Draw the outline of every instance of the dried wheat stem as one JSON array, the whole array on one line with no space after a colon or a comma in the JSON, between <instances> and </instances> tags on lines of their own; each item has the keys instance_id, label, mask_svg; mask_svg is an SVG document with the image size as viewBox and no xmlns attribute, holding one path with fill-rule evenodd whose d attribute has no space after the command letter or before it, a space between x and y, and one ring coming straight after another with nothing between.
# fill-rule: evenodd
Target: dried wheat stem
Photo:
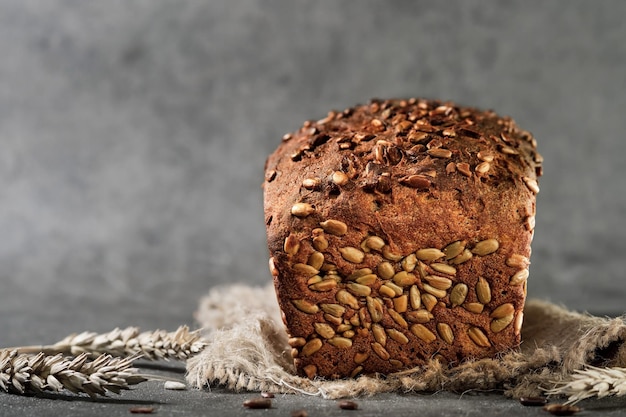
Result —
<instances>
[{"instance_id":1,"label":"dried wheat stem","mask_svg":"<svg viewBox=\"0 0 626 417\"><path fill-rule=\"evenodd\" d=\"M608 396L622 396L626 395L626 368L602 368L590 366L586 366L584 369L576 371L570 375L569 380L561 381L557 382L555 388L545 391L550 395L559 395L568 396L567 404L573 404L585 399L594 397L601 398Z\"/></svg>"},{"instance_id":2,"label":"dried wheat stem","mask_svg":"<svg viewBox=\"0 0 626 417\"><path fill-rule=\"evenodd\" d=\"M168 332L161 330L141 332L135 327L128 327L124 329L117 328L107 333L100 334L92 332L85 332L70 335L53 345L41 346L28 346L9 348L20 353L37 353L42 352L49 355L60 353L74 356L86 353L93 357L103 354L108 354L121 357L139 354L145 359L152 360L167 360L172 359L185 360L203 350L207 342L201 337L200 330L192 331L186 326L180 326L175 332Z\"/></svg>"},{"instance_id":3,"label":"dried wheat stem","mask_svg":"<svg viewBox=\"0 0 626 417\"><path fill-rule=\"evenodd\" d=\"M135 355L124 358L116 358L106 354L101 355L92 361L88 363L88 354L84 353L72 359L65 358L60 354L51 356L41 353L35 355L21 354L14 350L2 349L0 353L0 386L4 391L22 394L29 392L38 393L46 391L57 392L67 390L75 394L85 393L92 397L112 392L118 394L123 390L130 389L130 386L146 381L153 377L139 374L138 370L132 367L132 362L141 356Z\"/></svg>"}]
</instances>

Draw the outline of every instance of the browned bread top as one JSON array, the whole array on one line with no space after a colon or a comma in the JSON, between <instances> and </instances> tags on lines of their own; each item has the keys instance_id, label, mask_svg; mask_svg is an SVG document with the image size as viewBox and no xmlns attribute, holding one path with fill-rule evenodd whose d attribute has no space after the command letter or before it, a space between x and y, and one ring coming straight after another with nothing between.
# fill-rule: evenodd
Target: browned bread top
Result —
<instances>
[{"instance_id":1,"label":"browned bread top","mask_svg":"<svg viewBox=\"0 0 626 417\"><path fill-rule=\"evenodd\" d=\"M346 376L359 372L388 372L422 363L437 353L448 362L456 362L464 358L489 356L518 344L535 213L536 180L541 174L541 159L531 134L518 128L511 119L491 112L437 101L410 99L406 100L374 100L369 104L331 113L318 122L306 122L298 132L286 135L277 150L267 159L265 185L265 217L271 261L278 298L294 348L293 353L300 371L310 375ZM371 358L362 363L354 356Z\"/></svg>"}]
</instances>

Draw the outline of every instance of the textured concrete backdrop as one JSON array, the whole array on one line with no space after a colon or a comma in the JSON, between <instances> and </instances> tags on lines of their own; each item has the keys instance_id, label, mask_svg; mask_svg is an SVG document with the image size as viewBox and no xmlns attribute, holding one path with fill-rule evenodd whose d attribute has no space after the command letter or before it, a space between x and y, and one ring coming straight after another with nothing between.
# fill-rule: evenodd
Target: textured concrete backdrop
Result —
<instances>
[{"instance_id":1,"label":"textured concrete backdrop","mask_svg":"<svg viewBox=\"0 0 626 417\"><path fill-rule=\"evenodd\" d=\"M529 288L530 294L563 303L572 308L614 313L624 310L626 233L625 155L626 110L626 1L539 1L346 1L342 2L109 0L105 1L2 0L0 12L0 321L18 320L34 331L60 317L75 319L57 325L62 331L108 329L114 316L116 325L170 323L172 318L190 321L199 296L217 284L239 281L261 284L269 281L260 189L264 161L286 132L298 128L303 121L376 97L415 96L450 99L508 114L536 136L545 159ZM31 334L10 338L15 342L34 342ZM109 321L99 322L99 314L107 310Z\"/></svg>"}]
</instances>

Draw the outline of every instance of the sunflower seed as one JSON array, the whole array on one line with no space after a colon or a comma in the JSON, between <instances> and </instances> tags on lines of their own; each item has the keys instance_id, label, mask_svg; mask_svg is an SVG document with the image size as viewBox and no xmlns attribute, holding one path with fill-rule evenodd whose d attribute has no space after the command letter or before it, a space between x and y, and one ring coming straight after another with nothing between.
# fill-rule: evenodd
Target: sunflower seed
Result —
<instances>
[{"instance_id":1,"label":"sunflower seed","mask_svg":"<svg viewBox=\"0 0 626 417\"><path fill-rule=\"evenodd\" d=\"M515 319L514 325L514 329L515 335L519 335L521 332L522 327L523 323L523 312L519 311Z\"/></svg>"},{"instance_id":2,"label":"sunflower seed","mask_svg":"<svg viewBox=\"0 0 626 417\"><path fill-rule=\"evenodd\" d=\"M446 260L449 260L461 254L465 248L466 242L464 241L456 241L446 246L443 250L445 257Z\"/></svg>"},{"instance_id":3,"label":"sunflower seed","mask_svg":"<svg viewBox=\"0 0 626 417\"><path fill-rule=\"evenodd\" d=\"M454 340L454 336L453 332L451 328L448 324L444 323L438 323L437 326L437 331L440 337L447 343L451 345L452 345Z\"/></svg>"},{"instance_id":4,"label":"sunflower seed","mask_svg":"<svg viewBox=\"0 0 626 417\"><path fill-rule=\"evenodd\" d=\"M321 276L317 275L315 275L307 280L307 285L311 285L322 281L323 280Z\"/></svg>"},{"instance_id":5,"label":"sunflower seed","mask_svg":"<svg viewBox=\"0 0 626 417\"><path fill-rule=\"evenodd\" d=\"M522 179L526 185L533 194L538 194L540 190L538 184L536 180L528 177L523 177Z\"/></svg>"},{"instance_id":6,"label":"sunflower seed","mask_svg":"<svg viewBox=\"0 0 626 417\"><path fill-rule=\"evenodd\" d=\"M396 296L399 296L403 294L403 288L399 286L392 282L387 282L385 285L395 291Z\"/></svg>"},{"instance_id":7,"label":"sunflower seed","mask_svg":"<svg viewBox=\"0 0 626 417\"><path fill-rule=\"evenodd\" d=\"M525 222L525 226L528 231L532 231L535 229L536 223L536 219L534 215L531 215L527 217Z\"/></svg>"},{"instance_id":8,"label":"sunflower seed","mask_svg":"<svg viewBox=\"0 0 626 417\"><path fill-rule=\"evenodd\" d=\"M491 345L487 337L483 332L482 330L476 327L470 327L468 330L468 334L471 340L477 345L481 347L490 347Z\"/></svg>"},{"instance_id":9,"label":"sunflower seed","mask_svg":"<svg viewBox=\"0 0 626 417\"><path fill-rule=\"evenodd\" d=\"M376 323L381 321L383 317L384 313L383 308L383 303L381 299L367 296L366 301L367 307L371 317L372 321Z\"/></svg>"},{"instance_id":10,"label":"sunflower seed","mask_svg":"<svg viewBox=\"0 0 626 417\"><path fill-rule=\"evenodd\" d=\"M444 291L450 288L452 284L452 281L448 278L438 276L434 275L429 275L425 277L425 280L433 287L440 290L444 290Z\"/></svg>"},{"instance_id":11,"label":"sunflower seed","mask_svg":"<svg viewBox=\"0 0 626 417\"><path fill-rule=\"evenodd\" d=\"M491 166L489 162L481 162L475 167L475 171L480 174L484 174L488 172Z\"/></svg>"},{"instance_id":12,"label":"sunflower seed","mask_svg":"<svg viewBox=\"0 0 626 417\"><path fill-rule=\"evenodd\" d=\"M355 295L360 296L369 296L371 293L371 288L367 286L356 283L348 283L347 282L346 287L349 291Z\"/></svg>"},{"instance_id":13,"label":"sunflower seed","mask_svg":"<svg viewBox=\"0 0 626 417\"><path fill-rule=\"evenodd\" d=\"M468 288L466 284L460 283L454 286L451 291L449 299L451 303L451 307L455 307L460 305L464 303L468 292Z\"/></svg>"},{"instance_id":14,"label":"sunflower seed","mask_svg":"<svg viewBox=\"0 0 626 417\"><path fill-rule=\"evenodd\" d=\"M337 326L341 325L343 322L342 318L341 317L337 317L333 315L326 313L323 316L326 321L331 323Z\"/></svg>"},{"instance_id":15,"label":"sunflower seed","mask_svg":"<svg viewBox=\"0 0 626 417\"><path fill-rule=\"evenodd\" d=\"M330 291L335 288L337 287L337 283L338 282L333 279L328 279L309 285L309 289L314 290L312 291L325 292Z\"/></svg>"},{"instance_id":16,"label":"sunflower seed","mask_svg":"<svg viewBox=\"0 0 626 417\"><path fill-rule=\"evenodd\" d=\"M294 359L299 357L299 350L296 348L292 348L291 351L291 355L293 359L294 357Z\"/></svg>"},{"instance_id":17,"label":"sunflower seed","mask_svg":"<svg viewBox=\"0 0 626 417\"><path fill-rule=\"evenodd\" d=\"M343 222L336 220L331 219L320 223L320 225L326 232L337 236L341 236L347 233L347 225Z\"/></svg>"},{"instance_id":18,"label":"sunflower seed","mask_svg":"<svg viewBox=\"0 0 626 417\"><path fill-rule=\"evenodd\" d=\"M358 405L356 402L349 400L341 400L343 401L339 401L338 406L340 409L351 410L356 410L358 409Z\"/></svg>"},{"instance_id":19,"label":"sunflower seed","mask_svg":"<svg viewBox=\"0 0 626 417\"><path fill-rule=\"evenodd\" d=\"M450 150L441 148L433 148L426 151L429 155L437 158L448 159L452 156L452 152Z\"/></svg>"},{"instance_id":20,"label":"sunflower seed","mask_svg":"<svg viewBox=\"0 0 626 417\"><path fill-rule=\"evenodd\" d=\"M357 352L354 356L354 360L355 364L360 364L366 361L369 357L369 353L367 353Z\"/></svg>"},{"instance_id":21,"label":"sunflower seed","mask_svg":"<svg viewBox=\"0 0 626 417\"><path fill-rule=\"evenodd\" d=\"M436 335L422 324L413 324L410 329L413 334L417 337L423 341L428 343L432 342L436 339Z\"/></svg>"},{"instance_id":22,"label":"sunflower seed","mask_svg":"<svg viewBox=\"0 0 626 417\"><path fill-rule=\"evenodd\" d=\"M432 311L432 310L438 302L434 295L426 293L427 294L422 294L421 297L422 302L428 311Z\"/></svg>"},{"instance_id":23,"label":"sunflower seed","mask_svg":"<svg viewBox=\"0 0 626 417\"><path fill-rule=\"evenodd\" d=\"M325 251L328 247L329 243L325 236L321 235L313 238L312 243L313 241L313 247L317 250L321 252Z\"/></svg>"},{"instance_id":24,"label":"sunflower seed","mask_svg":"<svg viewBox=\"0 0 626 417\"><path fill-rule=\"evenodd\" d=\"M476 303L472 302L474 303L467 303L463 304L463 307L468 311L477 314L481 314L484 308L484 305L480 303Z\"/></svg>"},{"instance_id":25,"label":"sunflower seed","mask_svg":"<svg viewBox=\"0 0 626 417\"><path fill-rule=\"evenodd\" d=\"M416 285L411 286L411 287L409 291L409 300L412 308L415 310L419 309L421 305L420 291Z\"/></svg>"},{"instance_id":26,"label":"sunflower seed","mask_svg":"<svg viewBox=\"0 0 626 417\"><path fill-rule=\"evenodd\" d=\"M342 336L346 338L350 338L354 337L355 333L353 330L347 330L342 333Z\"/></svg>"},{"instance_id":27,"label":"sunflower seed","mask_svg":"<svg viewBox=\"0 0 626 417\"><path fill-rule=\"evenodd\" d=\"M326 313L330 314L336 317L342 317L346 310L345 307L342 306L338 304L330 304L326 303L324 304L320 304L320 308Z\"/></svg>"},{"instance_id":28,"label":"sunflower seed","mask_svg":"<svg viewBox=\"0 0 626 417\"><path fill-rule=\"evenodd\" d=\"M265 391L261 392L261 396L264 398L274 398L275 396L272 392L268 392Z\"/></svg>"},{"instance_id":29,"label":"sunflower seed","mask_svg":"<svg viewBox=\"0 0 626 417\"><path fill-rule=\"evenodd\" d=\"M286 253L290 255L294 255L298 252L300 247L300 243L296 236L292 234L290 234L290 235L286 237L284 243L283 248Z\"/></svg>"},{"instance_id":30,"label":"sunflower seed","mask_svg":"<svg viewBox=\"0 0 626 417\"><path fill-rule=\"evenodd\" d=\"M493 318L497 319L505 317L513 314L515 311L514 305L510 303L506 303L499 306L491 312L490 317Z\"/></svg>"},{"instance_id":31,"label":"sunflower seed","mask_svg":"<svg viewBox=\"0 0 626 417\"><path fill-rule=\"evenodd\" d=\"M323 337L323 338L328 339L334 336L335 332L333 328L329 325L325 323L314 323L314 328L316 333Z\"/></svg>"},{"instance_id":32,"label":"sunflower seed","mask_svg":"<svg viewBox=\"0 0 626 417\"><path fill-rule=\"evenodd\" d=\"M322 346L322 342L319 338L315 338L306 343L303 347L301 351L302 355L307 356L309 356L317 352Z\"/></svg>"},{"instance_id":33,"label":"sunflower seed","mask_svg":"<svg viewBox=\"0 0 626 417\"><path fill-rule=\"evenodd\" d=\"M404 367L404 363L398 360L394 359L390 359L389 362L391 365L397 368L401 368Z\"/></svg>"},{"instance_id":34,"label":"sunflower seed","mask_svg":"<svg viewBox=\"0 0 626 417\"><path fill-rule=\"evenodd\" d=\"M416 283L417 279L414 275L405 271L400 271L393 276L393 282L397 285L401 287L412 285Z\"/></svg>"},{"instance_id":35,"label":"sunflower seed","mask_svg":"<svg viewBox=\"0 0 626 417\"><path fill-rule=\"evenodd\" d=\"M319 307L317 305L305 300L301 299L293 299L295 300L291 300L292 304L299 310L305 313L310 314L314 314L318 312L319 311Z\"/></svg>"},{"instance_id":36,"label":"sunflower seed","mask_svg":"<svg viewBox=\"0 0 626 417\"><path fill-rule=\"evenodd\" d=\"M548 399L545 397L522 397L518 399L520 403L525 406L543 406L548 403Z\"/></svg>"},{"instance_id":37,"label":"sunflower seed","mask_svg":"<svg viewBox=\"0 0 626 417\"><path fill-rule=\"evenodd\" d=\"M354 326L357 327L361 326L360 325L360 319L358 314L354 314L349 320L349 323Z\"/></svg>"},{"instance_id":38,"label":"sunflower seed","mask_svg":"<svg viewBox=\"0 0 626 417\"><path fill-rule=\"evenodd\" d=\"M151 414L155 411L155 407L144 406L140 406L138 407L133 407L129 408L129 412L132 414Z\"/></svg>"},{"instance_id":39,"label":"sunflower seed","mask_svg":"<svg viewBox=\"0 0 626 417\"><path fill-rule=\"evenodd\" d=\"M373 250L381 250L385 245L385 243L383 239L377 236L369 236L369 237L365 239L365 246L370 249Z\"/></svg>"},{"instance_id":40,"label":"sunflower seed","mask_svg":"<svg viewBox=\"0 0 626 417\"><path fill-rule=\"evenodd\" d=\"M497 333L503 330L513 321L514 316L515 315L511 314L500 318L497 318L491 321L490 328L492 332Z\"/></svg>"},{"instance_id":41,"label":"sunflower seed","mask_svg":"<svg viewBox=\"0 0 626 417\"><path fill-rule=\"evenodd\" d=\"M510 285L515 286L521 285L525 283L527 280L529 276L529 270L527 269L522 269L515 273L511 278L509 282Z\"/></svg>"},{"instance_id":42,"label":"sunflower seed","mask_svg":"<svg viewBox=\"0 0 626 417\"><path fill-rule=\"evenodd\" d=\"M417 263L417 259L415 254L410 254L401 261L401 265L404 271L408 272L412 272L414 270Z\"/></svg>"},{"instance_id":43,"label":"sunflower seed","mask_svg":"<svg viewBox=\"0 0 626 417\"><path fill-rule=\"evenodd\" d=\"M428 189L432 183L430 179L422 175L408 175L410 176L403 177L398 180L403 185L420 190L421 189Z\"/></svg>"},{"instance_id":44,"label":"sunflower seed","mask_svg":"<svg viewBox=\"0 0 626 417\"><path fill-rule=\"evenodd\" d=\"M305 188L310 190L315 189L319 187L322 181L318 178L307 178L303 180L302 185Z\"/></svg>"},{"instance_id":45,"label":"sunflower seed","mask_svg":"<svg viewBox=\"0 0 626 417\"><path fill-rule=\"evenodd\" d=\"M390 338L398 343L403 344L407 344L409 341L405 334L395 329L386 329L387 334Z\"/></svg>"},{"instance_id":46,"label":"sunflower seed","mask_svg":"<svg viewBox=\"0 0 626 417\"><path fill-rule=\"evenodd\" d=\"M417 258L423 261L434 261L446 255L443 252L438 249L434 248L427 248L425 249L421 249L419 250L415 253Z\"/></svg>"},{"instance_id":47,"label":"sunflower seed","mask_svg":"<svg viewBox=\"0 0 626 417\"><path fill-rule=\"evenodd\" d=\"M365 253L358 249L353 247L344 247L339 249L340 252L343 258L348 261L354 263L362 263L365 257Z\"/></svg>"},{"instance_id":48,"label":"sunflower seed","mask_svg":"<svg viewBox=\"0 0 626 417\"><path fill-rule=\"evenodd\" d=\"M303 369L306 375L309 379L314 379L317 374L317 366L313 364L306 365Z\"/></svg>"},{"instance_id":49,"label":"sunflower seed","mask_svg":"<svg viewBox=\"0 0 626 417\"><path fill-rule=\"evenodd\" d=\"M348 176L344 173L340 171L335 171L332 175L332 180L334 184L341 186L347 184L349 180Z\"/></svg>"},{"instance_id":50,"label":"sunflower seed","mask_svg":"<svg viewBox=\"0 0 626 417\"><path fill-rule=\"evenodd\" d=\"M543 407L543 409L554 415L561 416L568 416L572 415L581 411L582 410L578 406L563 404L548 404Z\"/></svg>"},{"instance_id":51,"label":"sunflower seed","mask_svg":"<svg viewBox=\"0 0 626 417\"><path fill-rule=\"evenodd\" d=\"M288 344L292 347L301 347L305 345L307 340L301 337L291 337L290 339L289 337Z\"/></svg>"},{"instance_id":52,"label":"sunflower seed","mask_svg":"<svg viewBox=\"0 0 626 417\"><path fill-rule=\"evenodd\" d=\"M357 299L351 294L347 291L342 289L337 292L335 296L336 300L341 304L347 305L355 310L359 308L359 304ZM366 287L364 288L368 288L370 287Z\"/></svg>"},{"instance_id":53,"label":"sunflower seed","mask_svg":"<svg viewBox=\"0 0 626 417\"><path fill-rule=\"evenodd\" d=\"M295 272L308 278L318 274L319 270L309 265L302 263L297 263L293 265L293 270L294 268Z\"/></svg>"},{"instance_id":54,"label":"sunflower seed","mask_svg":"<svg viewBox=\"0 0 626 417\"><path fill-rule=\"evenodd\" d=\"M392 298L397 296L394 290L385 284L378 288L380 289L378 291L381 295Z\"/></svg>"},{"instance_id":55,"label":"sunflower seed","mask_svg":"<svg viewBox=\"0 0 626 417\"><path fill-rule=\"evenodd\" d=\"M484 256L488 255L497 251L499 247L499 242L495 239L487 239L477 243L472 250L472 253L479 256Z\"/></svg>"},{"instance_id":56,"label":"sunflower seed","mask_svg":"<svg viewBox=\"0 0 626 417\"><path fill-rule=\"evenodd\" d=\"M394 309L399 313L403 313L407 311L408 307L408 297L407 295L403 295L393 299Z\"/></svg>"},{"instance_id":57,"label":"sunflower seed","mask_svg":"<svg viewBox=\"0 0 626 417\"><path fill-rule=\"evenodd\" d=\"M407 312L405 315L408 321L415 323L426 323L435 317L429 311L422 309L418 310Z\"/></svg>"},{"instance_id":58,"label":"sunflower seed","mask_svg":"<svg viewBox=\"0 0 626 417\"><path fill-rule=\"evenodd\" d=\"M506 260L506 265L512 267L522 269L524 269L528 267L530 263L529 259L527 257L520 254L514 254Z\"/></svg>"},{"instance_id":59,"label":"sunflower seed","mask_svg":"<svg viewBox=\"0 0 626 417\"><path fill-rule=\"evenodd\" d=\"M485 151L479 151L477 155L478 159L485 162L491 162L494 160L494 156L491 154Z\"/></svg>"},{"instance_id":60,"label":"sunflower seed","mask_svg":"<svg viewBox=\"0 0 626 417\"><path fill-rule=\"evenodd\" d=\"M462 174L468 177L472 177L472 173L470 169L470 165L466 162L456 163L456 169Z\"/></svg>"},{"instance_id":61,"label":"sunflower seed","mask_svg":"<svg viewBox=\"0 0 626 417\"><path fill-rule=\"evenodd\" d=\"M429 284L423 284L423 289L428 293L438 298L442 298L446 296L446 292L445 290L441 290L434 287Z\"/></svg>"},{"instance_id":62,"label":"sunflower seed","mask_svg":"<svg viewBox=\"0 0 626 417\"><path fill-rule=\"evenodd\" d=\"M352 325L351 324L343 323L337 327L336 332L338 333L342 333L344 332L352 329Z\"/></svg>"},{"instance_id":63,"label":"sunflower seed","mask_svg":"<svg viewBox=\"0 0 626 417\"><path fill-rule=\"evenodd\" d=\"M390 247L386 244L382 249L382 254L384 258L396 262L401 260L403 256L392 252L391 251Z\"/></svg>"},{"instance_id":64,"label":"sunflower seed","mask_svg":"<svg viewBox=\"0 0 626 417\"><path fill-rule=\"evenodd\" d=\"M483 304L488 304L491 300L491 291L489 283L482 277L479 277L478 283L476 285L476 292L478 300Z\"/></svg>"},{"instance_id":65,"label":"sunflower seed","mask_svg":"<svg viewBox=\"0 0 626 417\"><path fill-rule=\"evenodd\" d=\"M268 261L269 268L270 272L273 277L277 277L279 274L279 272L275 265L275 261L273 257L270 257Z\"/></svg>"},{"instance_id":66,"label":"sunflower seed","mask_svg":"<svg viewBox=\"0 0 626 417\"><path fill-rule=\"evenodd\" d=\"M338 348L347 349L351 347L352 347L352 340L348 338L336 336L328 340L328 343Z\"/></svg>"},{"instance_id":67,"label":"sunflower seed","mask_svg":"<svg viewBox=\"0 0 626 417\"><path fill-rule=\"evenodd\" d=\"M386 345L387 337L384 329L381 325L377 324L372 324L371 330L374 337L374 340L382 346L384 347Z\"/></svg>"},{"instance_id":68,"label":"sunflower seed","mask_svg":"<svg viewBox=\"0 0 626 417\"><path fill-rule=\"evenodd\" d=\"M363 366L358 366L354 368L350 375L350 378L354 378L364 370Z\"/></svg>"},{"instance_id":69,"label":"sunflower seed","mask_svg":"<svg viewBox=\"0 0 626 417\"><path fill-rule=\"evenodd\" d=\"M454 264L456 265L461 264L471 259L473 256L472 252L468 249L464 249L461 254L453 258L453 259L449 260L449 263Z\"/></svg>"},{"instance_id":70,"label":"sunflower seed","mask_svg":"<svg viewBox=\"0 0 626 417\"><path fill-rule=\"evenodd\" d=\"M356 279L356 282L360 284L370 286L374 284L378 279L378 277L374 274L369 274L360 277Z\"/></svg>"},{"instance_id":71,"label":"sunflower seed","mask_svg":"<svg viewBox=\"0 0 626 417\"><path fill-rule=\"evenodd\" d=\"M254 398L246 400L243 402L243 406L250 409L268 409L272 407L272 403L271 399L259 397L260 398Z\"/></svg>"},{"instance_id":72,"label":"sunflower seed","mask_svg":"<svg viewBox=\"0 0 626 417\"><path fill-rule=\"evenodd\" d=\"M306 217L310 215L315 212L315 208L310 204L306 203L297 203L292 206L291 210L291 214L297 217L302 217L300 218Z\"/></svg>"},{"instance_id":73,"label":"sunflower seed","mask_svg":"<svg viewBox=\"0 0 626 417\"><path fill-rule=\"evenodd\" d=\"M311 254L308 259L307 264L318 270L321 268L324 262L324 255L320 252L316 251L312 253Z\"/></svg>"},{"instance_id":74,"label":"sunflower seed","mask_svg":"<svg viewBox=\"0 0 626 417\"><path fill-rule=\"evenodd\" d=\"M432 269L438 272L450 275L455 275L457 271L456 268L450 265L443 263L433 263L429 265Z\"/></svg>"},{"instance_id":75,"label":"sunflower seed","mask_svg":"<svg viewBox=\"0 0 626 417\"><path fill-rule=\"evenodd\" d=\"M382 345L376 342L375 342L371 344L371 346L374 351L380 358L384 360L388 360L390 357L389 353L386 350Z\"/></svg>"},{"instance_id":76,"label":"sunflower seed","mask_svg":"<svg viewBox=\"0 0 626 417\"><path fill-rule=\"evenodd\" d=\"M408 325L405 319L396 310L392 309L387 310L392 319L399 325L404 328L408 328Z\"/></svg>"},{"instance_id":77,"label":"sunflower seed","mask_svg":"<svg viewBox=\"0 0 626 417\"><path fill-rule=\"evenodd\" d=\"M362 269L357 269L352 272L348 277L347 280L352 281L354 281L359 278L366 275L372 274L372 270L369 268L360 268Z\"/></svg>"},{"instance_id":78,"label":"sunflower seed","mask_svg":"<svg viewBox=\"0 0 626 417\"><path fill-rule=\"evenodd\" d=\"M384 261L379 264L378 263L377 271L381 278L386 279L391 279L395 273L394 267L389 262L385 261Z\"/></svg>"}]
</instances>

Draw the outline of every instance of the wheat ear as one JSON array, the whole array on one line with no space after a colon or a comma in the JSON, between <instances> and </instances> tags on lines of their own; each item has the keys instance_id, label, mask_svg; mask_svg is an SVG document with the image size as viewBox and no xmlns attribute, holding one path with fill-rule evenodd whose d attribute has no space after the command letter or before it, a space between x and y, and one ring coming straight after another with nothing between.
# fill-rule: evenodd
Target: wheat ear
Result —
<instances>
[{"instance_id":1,"label":"wheat ear","mask_svg":"<svg viewBox=\"0 0 626 417\"><path fill-rule=\"evenodd\" d=\"M2 349L0 353L0 388L7 392L15 392L21 394L28 392L40 393L45 391L58 392L65 390L75 393L86 393L91 397L104 396L109 391L118 394L123 390L127 390L132 386L153 378L149 376L141 375L131 364L141 355L135 355L124 358L115 358L106 354L101 355L92 361L88 361L88 354L84 353L72 359L65 358L60 354L50 356L40 352L35 355L21 354L14 350Z\"/></svg>"},{"instance_id":2,"label":"wheat ear","mask_svg":"<svg viewBox=\"0 0 626 417\"><path fill-rule=\"evenodd\" d=\"M626 395L626 368L611 367L607 368L601 368L587 365L584 369L578 370L571 374L569 380L559 381L556 387L545 392L550 395L559 395L568 396L567 404L574 404L585 399L594 397L601 398L609 396L622 396Z\"/></svg>"},{"instance_id":3,"label":"wheat ear","mask_svg":"<svg viewBox=\"0 0 626 417\"><path fill-rule=\"evenodd\" d=\"M171 359L184 360L200 352L206 345L206 340L202 338L200 330L192 331L186 326L180 326L175 332L168 332L161 330L141 332L135 327L128 327L124 329L117 328L107 333L84 332L77 334L72 334L52 345L40 346L29 346L6 348L10 350L15 350L19 353L37 353L42 352L48 355L53 355L58 353L75 356L85 353L93 357L103 354L122 357L140 354L143 359L154 360L167 360Z\"/></svg>"}]
</instances>

